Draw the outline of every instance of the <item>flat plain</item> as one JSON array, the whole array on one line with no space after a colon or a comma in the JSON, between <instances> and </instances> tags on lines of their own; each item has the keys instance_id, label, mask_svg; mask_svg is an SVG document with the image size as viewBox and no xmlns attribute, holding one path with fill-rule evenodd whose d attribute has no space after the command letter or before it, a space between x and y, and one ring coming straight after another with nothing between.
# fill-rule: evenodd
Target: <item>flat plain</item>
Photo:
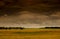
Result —
<instances>
[{"instance_id":1,"label":"flat plain","mask_svg":"<svg viewBox=\"0 0 60 39\"><path fill-rule=\"evenodd\" d=\"M6 29L8 30L4 29L1 29L0 32L0 39L60 39L60 29L36 29L30 28L32 29L22 29L24 30L18 29Z\"/></svg>"}]
</instances>

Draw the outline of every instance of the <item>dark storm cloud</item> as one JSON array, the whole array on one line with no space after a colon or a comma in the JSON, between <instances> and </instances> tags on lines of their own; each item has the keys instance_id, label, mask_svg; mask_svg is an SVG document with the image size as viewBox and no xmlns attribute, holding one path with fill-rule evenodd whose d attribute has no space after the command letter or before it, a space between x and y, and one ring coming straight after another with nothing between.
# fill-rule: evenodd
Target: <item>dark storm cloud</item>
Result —
<instances>
[{"instance_id":1,"label":"dark storm cloud","mask_svg":"<svg viewBox=\"0 0 60 39\"><path fill-rule=\"evenodd\" d=\"M41 0L37 1L36 5L33 6L29 8L31 10L29 11L35 12L40 12L38 13L40 14L47 15L55 14L53 13L60 11L60 1L58 0ZM41 12L42 12L44 13L40 13Z\"/></svg>"},{"instance_id":2,"label":"dark storm cloud","mask_svg":"<svg viewBox=\"0 0 60 39\"><path fill-rule=\"evenodd\" d=\"M14 12L19 12L23 10L25 10L33 12L39 12L38 14L49 15L50 15L57 11L60 11L60 0L30 0L32 1L28 0L0 0L0 16L6 14L10 15L14 15L18 14ZM43 12L45 13L39 13L42 12Z\"/></svg>"}]
</instances>

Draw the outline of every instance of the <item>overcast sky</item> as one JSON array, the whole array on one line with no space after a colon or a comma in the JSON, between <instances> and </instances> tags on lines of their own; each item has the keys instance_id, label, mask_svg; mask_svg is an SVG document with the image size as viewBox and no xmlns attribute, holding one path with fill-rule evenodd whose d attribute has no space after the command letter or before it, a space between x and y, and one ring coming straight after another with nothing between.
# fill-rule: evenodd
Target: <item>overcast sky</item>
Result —
<instances>
[{"instance_id":1,"label":"overcast sky","mask_svg":"<svg viewBox=\"0 0 60 39\"><path fill-rule=\"evenodd\" d=\"M12 26L16 27L19 26L17 27L22 26L29 27L27 26L31 27L29 26L36 27L40 26L38 27L43 26L60 26L60 1L58 0L43 0L45 1L41 0L30 0L32 1L26 0L20 0L22 1L16 0L18 1L14 0L16 1L10 0L12 1L4 0L3 1L1 0L0 3L0 26L9 26L14 27ZM8 3L8 4L7 5L7 3Z\"/></svg>"},{"instance_id":2,"label":"overcast sky","mask_svg":"<svg viewBox=\"0 0 60 39\"><path fill-rule=\"evenodd\" d=\"M18 27L22 26L27 27L29 26L29 28L34 27L34 28L42 26L42 27L45 26L60 26L60 15L58 14L54 14L50 16L43 15L37 14L31 13L33 12L25 11L21 11L23 12L18 12L23 14L15 16L11 16L5 15L7 16L1 16L0 19L0 26L2 26L7 27L5 26L10 27Z\"/></svg>"}]
</instances>

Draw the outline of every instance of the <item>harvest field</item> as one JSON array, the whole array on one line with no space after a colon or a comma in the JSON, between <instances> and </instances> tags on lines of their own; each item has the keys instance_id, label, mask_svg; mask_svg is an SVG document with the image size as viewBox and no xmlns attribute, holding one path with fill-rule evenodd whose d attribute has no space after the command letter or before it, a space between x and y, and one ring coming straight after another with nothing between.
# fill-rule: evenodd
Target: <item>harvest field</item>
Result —
<instances>
[{"instance_id":1,"label":"harvest field","mask_svg":"<svg viewBox=\"0 0 60 39\"><path fill-rule=\"evenodd\" d=\"M60 39L60 29L22 29L24 30L16 29L12 29L8 30L2 29L0 31L0 39Z\"/></svg>"}]
</instances>

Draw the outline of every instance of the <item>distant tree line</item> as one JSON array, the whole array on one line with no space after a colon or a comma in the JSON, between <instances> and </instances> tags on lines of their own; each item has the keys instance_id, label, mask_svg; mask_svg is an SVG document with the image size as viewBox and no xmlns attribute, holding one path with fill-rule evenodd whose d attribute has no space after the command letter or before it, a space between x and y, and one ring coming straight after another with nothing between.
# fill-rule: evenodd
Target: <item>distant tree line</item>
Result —
<instances>
[{"instance_id":1,"label":"distant tree line","mask_svg":"<svg viewBox=\"0 0 60 39\"><path fill-rule=\"evenodd\" d=\"M60 29L60 27L45 27L45 29Z\"/></svg>"},{"instance_id":2,"label":"distant tree line","mask_svg":"<svg viewBox=\"0 0 60 39\"><path fill-rule=\"evenodd\" d=\"M23 30L25 28L23 27L0 27L0 29L19 29Z\"/></svg>"}]
</instances>

